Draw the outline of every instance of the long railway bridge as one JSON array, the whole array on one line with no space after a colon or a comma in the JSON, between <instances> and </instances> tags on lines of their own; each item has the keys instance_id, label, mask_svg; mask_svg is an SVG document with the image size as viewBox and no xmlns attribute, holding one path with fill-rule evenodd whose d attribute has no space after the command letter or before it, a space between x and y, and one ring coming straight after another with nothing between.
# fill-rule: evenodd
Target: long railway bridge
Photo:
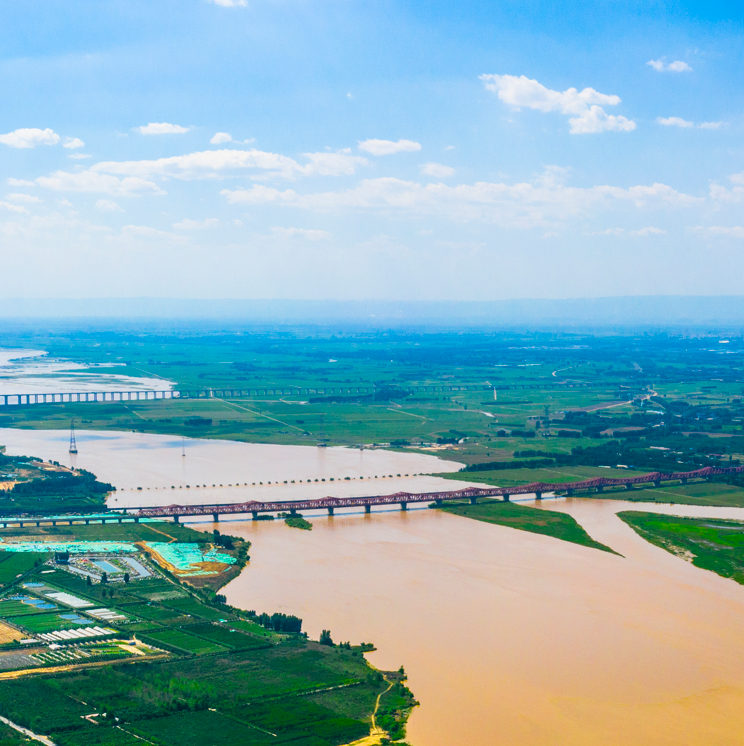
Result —
<instances>
[{"instance_id":1,"label":"long railway bridge","mask_svg":"<svg viewBox=\"0 0 744 746\"><path fill-rule=\"evenodd\" d=\"M14 393L0 394L0 406L23 406L43 404L99 403L167 400L176 399L199 400L214 398L226 399L295 396L342 396L373 395L381 389L373 384L345 385L326 385L316 387L287 387L215 388L194 390L178 389L152 390L138 390L26 393ZM480 384L439 384L390 387L407 394L485 391L591 388L605 384L585 382L567 382L560 381L547 383L505 384L492 385Z\"/></svg>"},{"instance_id":2,"label":"long railway bridge","mask_svg":"<svg viewBox=\"0 0 744 746\"><path fill-rule=\"evenodd\" d=\"M251 501L227 504L174 505L167 506L114 508L105 514L46 517L30 516L0 517L1 527L49 524L98 523L132 521L138 522L143 518L171 518L177 523L183 518L211 515L216 523L222 515L251 514L255 521L263 513L287 513L294 515L301 511L327 510L332 516L337 508L363 508L368 514L375 505L399 505L403 511L411 504L428 502L441 506L446 502L467 499L474 505L479 498L499 498L508 502L513 495L534 494L537 499L548 493L570 496L584 492L602 493L606 487L624 487L627 491L643 485L661 486L662 482L676 481L685 484L692 480L706 480L712 477L744 473L744 467L706 467L697 470L684 472L654 472L636 476L615 478L598 477L578 482L564 483L536 482L518 486L485 488L468 487L460 490L419 493L400 492L389 495L341 498L329 497L299 501Z\"/></svg>"},{"instance_id":3,"label":"long railway bridge","mask_svg":"<svg viewBox=\"0 0 744 746\"><path fill-rule=\"evenodd\" d=\"M537 482L518 486L485 488L468 487L460 490L419 493L400 492L388 495L356 497L333 497L296 501L252 501L226 504L177 505L118 509L125 516L135 518L171 518L176 522L185 517L212 515L215 522L222 515L251 514L254 520L262 513L287 513L294 515L301 511L327 510L329 515L333 515L336 509L350 508L364 508L365 512L370 513L372 506L398 504L403 511L411 504L428 502L441 506L444 502L468 499L474 505L479 498L498 498L508 502L513 495L534 494L538 500L546 493L559 493L570 496L580 492L594 491L600 494L606 487L623 487L628 491L642 485L661 486L662 482L676 481L685 484L690 480L707 479L714 476L744 473L744 467L706 467L695 471L677 472L654 472L636 476L613 478L598 477L573 483L553 483Z\"/></svg>"}]
</instances>

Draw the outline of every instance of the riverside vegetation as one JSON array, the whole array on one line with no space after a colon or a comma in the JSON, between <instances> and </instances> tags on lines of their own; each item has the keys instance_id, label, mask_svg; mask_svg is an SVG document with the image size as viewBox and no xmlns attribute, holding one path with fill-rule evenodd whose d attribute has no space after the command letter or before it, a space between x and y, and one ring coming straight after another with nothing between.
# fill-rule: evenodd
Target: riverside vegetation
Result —
<instances>
[{"instance_id":1,"label":"riverside vegetation","mask_svg":"<svg viewBox=\"0 0 744 746\"><path fill-rule=\"evenodd\" d=\"M631 511L625 511L617 515L646 540L682 558L692 562L695 566L714 572L723 577L730 578L744 585L744 522L718 519L678 517Z\"/></svg>"}]
</instances>

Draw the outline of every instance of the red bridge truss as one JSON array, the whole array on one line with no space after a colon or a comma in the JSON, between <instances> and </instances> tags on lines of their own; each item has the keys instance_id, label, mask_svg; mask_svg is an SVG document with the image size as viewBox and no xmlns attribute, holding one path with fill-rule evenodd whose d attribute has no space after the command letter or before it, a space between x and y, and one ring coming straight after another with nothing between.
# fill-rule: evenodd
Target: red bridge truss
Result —
<instances>
[{"instance_id":1,"label":"red bridge truss","mask_svg":"<svg viewBox=\"0 0 744 746\"><path fill-rule=\"evenodd\" d=\"M252 501L228 504L176 505L140 508L128 515L136 517L171 517L177 520L181 517L211 515L217 520L219 515L252 513L255 519L259 513L288 512L293 514L301 510L318 510L327 509L331 515L336 508L347 508L364 507L368 513L373 505L400 504L404 511L408 503L434 502L441 505L444 501L468 499L474 502L480 497L500 497L508 501L511 495L534 494L539 498L545 493L559 492L570 495L576 492L594 489L600 493L605 487L623 486L630 490L636 485L653 483L656 487L666 481L681 481L685 483L691 479L708 478L712 476L744 473L744 467L706 467L695 471L669 473L665 472L654 472L638 476L618 478L598 477L578 482L564 483L553 483L537 482L514 487L482 488L468 487L460 490L420 493L399 492L391 495L339 498L333 497L296 501L280 501L274 502Z\"/></svg>"}]
</instances>

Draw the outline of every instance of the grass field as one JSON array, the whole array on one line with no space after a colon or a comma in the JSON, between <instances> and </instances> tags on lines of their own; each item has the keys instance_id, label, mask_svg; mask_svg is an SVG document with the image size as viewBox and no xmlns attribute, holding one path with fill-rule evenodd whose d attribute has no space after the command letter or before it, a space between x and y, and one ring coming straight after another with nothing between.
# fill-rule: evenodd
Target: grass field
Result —
<instances>
[{"instance_id":1,"label":"grass field","mask_svg":"<svg viewBox=\"0 0 744 746\"><path fill-rule=\"evenodd\" d=\"M692 562L696 566L716 573L744 585L744 522L715 519L686 518L631 511L618 512L618 516L648 541L682 558Z\"/></svg>"},{"instance_id":2,"label":"grass field","mask_svg":"<svg viewBox=\"0 0 744 746\"><path fill-rule=\"evenodd\" d=\"M557 512L525 506L499 500L485 500L474 505L466 504L446 505L440 509L451 514L552 537L580 545L615 553L610 548L592 539L573 517Z\"/></svg>"}]
</instances>

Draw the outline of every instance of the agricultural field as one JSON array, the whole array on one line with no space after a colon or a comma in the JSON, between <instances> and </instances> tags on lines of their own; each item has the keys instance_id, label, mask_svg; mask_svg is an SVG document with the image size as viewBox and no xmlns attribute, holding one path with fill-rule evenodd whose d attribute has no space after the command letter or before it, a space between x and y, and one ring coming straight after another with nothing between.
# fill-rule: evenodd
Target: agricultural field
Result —
<instances>
[{"instance_id":1,"label":"agricultural field","mask_svg":"<svg viewBox=\"0 0 744 746\"><path fill-rule=\"evenodd\" d=\"M32 567L0 597L0 626L9 634L0 657L0 714L62 746L126 746L144 740L163 746L203 743L232 745L291 743L295 746L339 746L367 735L377 697L391 683L366 663L361 648L318 644L301 635L301 620L279 614L257 614L223 606L210 590L197 590L164 575L107 588L106 584L91 585L64 570L44 564ZM74 631L96 626L114 630L101 643L92 638L69 637ZM405 687L402 703L392 716L391 724L404 723L414 699ZM335 703L311 702L309 698L329 690L337 694ZM91 599L85 607L67 608L61 599ZM45 647L43 634L54 630L56 645ZM39 641L21 650L20 637L35 637ZM68 593L52 604L45 594L60 592ZM106 619L100 619L100 608L106 609ZM80 717L98 711L98 718Z\"/></svg>"},{"instance_id":2,"label":"agricultural field","mask_svg":"<svg viewBox=\"0 0 744 746\"><path fill-rule=\"evenodd\" d=\"M0 586L5 586L14 582L21 576L28 572L48 558L49 555L45 554L28 552L27 553L0 552Z\"/></svg>"},{"instance_id":3,"label":"agricultural field","mask_svg":"<svg viewBox=\"0 0 744 746\"><path fill-rule=\"evenodd\" d=\"M156 645L163 644L168 648L176 648L186 653L191 653L199 655L224 651L225 647L180 629L164 629L147 633L147 639Z\"/></svg>"}]
</instances>

